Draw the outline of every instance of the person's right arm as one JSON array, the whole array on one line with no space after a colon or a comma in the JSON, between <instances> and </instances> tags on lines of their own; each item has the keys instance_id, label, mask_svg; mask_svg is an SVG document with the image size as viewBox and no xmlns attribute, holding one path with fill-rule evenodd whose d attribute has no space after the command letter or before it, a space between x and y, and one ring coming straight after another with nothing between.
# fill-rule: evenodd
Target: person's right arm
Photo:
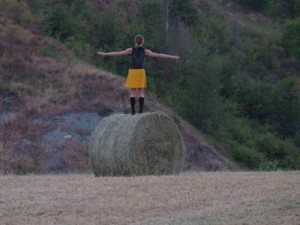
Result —
<instances>
[{"instance_id":1,"label":"person's right arm","mask_svg":"<svg viewBox=\"0 0 300 225\"><path fill-rule=\"evenodd\" d=\"M104 56L119 57L117 56L130 55L132 52L132 48L129 48L123 51L113 52L97 52L98 55Z\"/></svg>"}]
</instances>

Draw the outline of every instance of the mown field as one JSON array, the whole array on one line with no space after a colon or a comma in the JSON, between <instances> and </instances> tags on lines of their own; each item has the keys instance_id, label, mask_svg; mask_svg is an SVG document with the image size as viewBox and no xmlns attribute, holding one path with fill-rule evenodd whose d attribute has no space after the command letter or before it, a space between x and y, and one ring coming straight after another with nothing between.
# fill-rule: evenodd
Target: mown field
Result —
<instances>
[{"instance_id":1,"label":"mown field","mask_svg":"<svg viewBox=\"0 0 300 225\"><path fill-rule=\"evenodd\" d=\"M119 225L123 224L140 225L212 225L216 224L237 225L260 225L264 224L277 225L300 225L300 171L292 172L215 172L185 173L178 176L114 177L104 177L96 178L92 174L76 175L54 175L0 176L0 225L22 224L39 225L91 224L110 225L114 224Z\"/></svg>"}]
</instances>

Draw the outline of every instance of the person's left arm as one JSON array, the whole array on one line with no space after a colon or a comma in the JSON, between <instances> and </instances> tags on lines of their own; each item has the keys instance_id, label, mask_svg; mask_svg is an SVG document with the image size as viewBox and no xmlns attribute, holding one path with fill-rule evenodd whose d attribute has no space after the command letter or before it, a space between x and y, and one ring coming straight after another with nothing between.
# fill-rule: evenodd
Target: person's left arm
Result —
<instances>
[{"instance_id":1,"label":"person's left arm","mask_svg":"<svg viewBox=\"0 0 300 225\"><path fill-rule=\"evenodd\" d=\"M176 59L180 59L180 57L176 55L172 55L160 53L156 53L146 49L145 52L146 55L151 57L158 58L165 58Z\"/></svg>"}]
</instances>

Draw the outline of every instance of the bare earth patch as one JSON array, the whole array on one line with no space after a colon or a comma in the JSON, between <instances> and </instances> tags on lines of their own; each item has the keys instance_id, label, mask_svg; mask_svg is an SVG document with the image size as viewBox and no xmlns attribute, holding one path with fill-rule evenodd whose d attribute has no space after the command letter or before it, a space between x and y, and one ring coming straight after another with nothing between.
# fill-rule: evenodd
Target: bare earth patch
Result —
<instances>
[{"instance_id":1,"label":"bare earth patch","mask_svg":"<svg viewBox=\"0 0 300 225\"><path fill-rule=\"evenodd\" d=\"M51 175L39 176L32 175L28 176L0 176L0 225L14 224L19 225L25 224L36 225L94 224L107 225L117 224L146 225L177 225L181 224L190 225L202 224L207 225L219 224L234 225L260 225L264 224L277 225L300 225L300 171L290 172L212 172L188 173L176 176L118 177L101 177L97 178L92 175L67 175L55 176Z\"/></svg>"}]
</instances>

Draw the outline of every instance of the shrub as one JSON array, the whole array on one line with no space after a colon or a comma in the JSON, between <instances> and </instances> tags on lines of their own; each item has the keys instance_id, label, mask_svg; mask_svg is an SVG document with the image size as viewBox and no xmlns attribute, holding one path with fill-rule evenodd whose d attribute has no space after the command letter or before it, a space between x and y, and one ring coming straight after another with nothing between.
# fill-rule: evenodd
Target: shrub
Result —
<instances>
[{"instance_id":1,"label":"shrub","mask_svg":"<svg viewBox=\"0 0 300 225\"><path fill-rule=\"evenodd\" d=\"M0 11L9 18L16 23L22 25L26 25L31 24L34 20L26 1L10 0L1 0L0 5Z\"/></svg>"},{"instance_id":2,"label":"shrub","mask_svg":"<svg viewBox=\"0 0 300 225\"><path fill-rule=\"evenodd\" d=\"M288 23L284 29L283 42L287 48L291 56L297 59L298 60L300 60L300 17L298 17L298 18L289 22Z\"/></svg>"},{"instance_id":3,"label":"shrub","mask_svg":"<svg viewBox=\"0 0 300 225\"><path fill-rule=\"evenodd\" d=\"M297 162L297 151L296 149L291 142L282 140L277 137L273 134L268 132L269 133L261 134L257 139L257 147L260 152L264 153L268 162L276 162L277 166L277 167L284 168L292 168L296 166L292 161L291 162L290 156L295 154L296 158L295 158ZM292 152L295 151L294 153Z\"/></svg>"},{"instance_id":4,"label":"shrub","mask_svg":"<svg viewBox=\"0 0 300 225\"><path fill-rule=\"evenodd\" d=\"M180 18L185 24L189 25L189 26L197 23L199 16L198 8L195 1L193 0L184 0L186 1L178 0L174 0L172 1L171 2L171 8L170 6L171 16L174 18L172 19Z\"/></svg>"},{"instance_id":5,"label":"shrub","mask_svg":"<svg viewBox=\"0 0 300 225\"><path fill-rule=\"evenodd\" d=\"M79 40L72 36L67 39L66 42L67 47L76 54L76 56L88 62L93 63L95 56L96 49L93 46L86 42L81 40Z\"/></svg>"},{"instance_id":6,"label":"shrub","mask_svg":"<svg viewBox=\"0 0 300 225\"><path fill-rule=\"evenodd\" d=\"M234 160L236 160L240 165L245 166L250 169L256 169L260 166L264 159L264 158L263 154L256 150L252 148L246 147L248 146L242 145L234 144L232 150L231 149L231 154Z\"/></svg>"},{"instance_id":7,"label":"shrub","mask_svg":"<svg viewBox=\"0 0 300 225\"><path fill-rule=\"evenodd\" d=\"M259 10L263 10L267 8L269 1L270 0L239 0L241 4L248 7L252 9Z\"/></svg>"},{"instance_id":8,"label":"shrub","mask_svg":"<svg viewBox=\"0 0 300 225\"><path fill-rule=\"evenodd\" d=\"M259 168L259 170L268 171L275 171L279 169L279 165L277 161L276 160L274 161L268 161L262 162Z\"/></svg>"},{"instance_id":9,"label":"shrub","mask_svg":"<svg viewBox=\"0 0 300 225\"><path fill-rule=\"evenodd\" d=\"M270 127L264 127L244 118L239 118L236 112L236 107L230 103L226 108L222 107L219 113L219 119L215 121L213 128L210 132L225 144L230 151L228 155L242 165L243 165L250 169L262 169L266 170L272 166L277 169L297 169L300 164L300 150L293 144L292 140L285 139L269 131Z\"/></svg>"},{"instance_id":10,"label":"shrub","mask_svg":"<svg viewBox=\"0 0 300 225\"><path fill-rule=\"evenodd\" d=\"M74 19L71 14L68 10L66 6L62 4L58 4L58 5L53 6L52 11L51 9L50 13L44 22L44 30L47 35L54 37L62 41L65 41L68 37L76 35L80 30L79 31L78 25L74 20Z\"/></svg>"},{"instance_id":11,"label":"shrub","mask_svg":"<svg viewBox=\"0 0 300 225\"><path fill-rule=\"evenodd\" d=\"M139 23L144 27L147 28L143 30L146 40L145 44L151 49L157 49L158 47L163 48L164 45L167 32L166 27L166 15L164 11L163 2L159 1L148 0L143 2L139 9L139 12L136 19L140 21Z\"/></svg>"}]
</instances>

